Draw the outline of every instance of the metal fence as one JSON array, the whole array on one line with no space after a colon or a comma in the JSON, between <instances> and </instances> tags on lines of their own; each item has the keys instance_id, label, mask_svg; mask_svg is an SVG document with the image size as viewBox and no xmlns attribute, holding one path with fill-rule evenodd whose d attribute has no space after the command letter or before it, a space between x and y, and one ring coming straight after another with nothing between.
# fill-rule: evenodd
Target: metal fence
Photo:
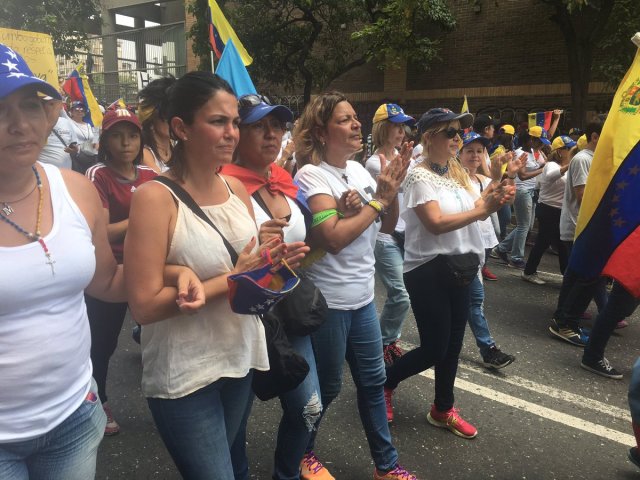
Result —
<instances>
[{"instance_id":1,"label":"metal fence","mask_svg":"<svg viewBox=\"0 0 640 480\"><path fill-rule=\"evenodd\" d=\"M135 102L140 86L155 78L169 74L179 77L186 72L186 39L184 21L153 27L128 30L101 36L93 36L88 40L86 49L77 51L72 58L58 57L58 70L61 77L65 77L80 64L83 64L93 92L98 101L108 104L121 97L127 102ZM104 52L114 52L109 54Z\"/></svg>"}]
</instances>

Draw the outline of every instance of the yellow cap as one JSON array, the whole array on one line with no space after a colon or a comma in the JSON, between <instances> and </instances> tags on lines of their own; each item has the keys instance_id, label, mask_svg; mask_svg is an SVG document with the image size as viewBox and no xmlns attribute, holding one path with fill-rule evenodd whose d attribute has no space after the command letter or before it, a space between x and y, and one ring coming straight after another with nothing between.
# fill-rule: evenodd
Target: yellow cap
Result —
<instances>
[{"instance_id":1,"label":"yellow cap","mask_svg":"<svg viewBox=\"0 0 640 480\"><path fill-rule=\"evenodd\" d=\"M508 124L506 124L499 127L501 131L502 131L507 134L513 135L515 134L515 130L513 126Z\"/></svg>"}]
</instances>

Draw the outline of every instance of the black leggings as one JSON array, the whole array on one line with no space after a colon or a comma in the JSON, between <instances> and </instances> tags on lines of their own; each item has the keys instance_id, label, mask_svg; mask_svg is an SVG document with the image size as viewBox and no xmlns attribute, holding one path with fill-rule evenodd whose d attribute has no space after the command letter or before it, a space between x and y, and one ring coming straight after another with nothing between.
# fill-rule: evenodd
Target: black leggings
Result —
<instances>
[{"instance_id":1,"label":"black leggings","mask_svg":"<svg viewBox=\"0 0 640 480\"><path fill-rule=\"evenodd\" d=\"M561 209L552 207L542 203L538 203L536 210L536 215L538 219L538 234L534 245L529 255L524 271L525 274L530 275L536 273L539 264L543 255L549 246L552 245L556 248L558 255L560 272L564 275L568 260L568 254L566 246L560 239L559 225L560 221Z\"/></svg>"},{"instance_id":2,"label":"black leggings","mask_svg":"<svg viewBox=\"0 0 640 480\"><path fill-rule=\"evenodd\" d=\"M109 361L116 349L119 335L123 324L127 309L128 303L110 303L102 301L85 294L85 298L91 333L91 359L93 367L93 375L98 387L98 393L102 403L107 402L106 381Z\"/></svg>"},{"instance_id":3,"label":"black leggings","mask_svg":"<svg viewBox=\"0 0 640 480\"><path fill-rule=\"evenodd\" d=\"M458 362L470 309L469 287L452 286L442 279L447 278L446 265L442 256L436 258L404 274L405 285L410 297L411 303L420 337L420 346L404 354L387 371L387 380L385 386L393 389L402 381L431 367L435 366L435 398L434 403L438 411L446 411L454 406L453 388L457 372Z\"/></svg>"}]
</instances>

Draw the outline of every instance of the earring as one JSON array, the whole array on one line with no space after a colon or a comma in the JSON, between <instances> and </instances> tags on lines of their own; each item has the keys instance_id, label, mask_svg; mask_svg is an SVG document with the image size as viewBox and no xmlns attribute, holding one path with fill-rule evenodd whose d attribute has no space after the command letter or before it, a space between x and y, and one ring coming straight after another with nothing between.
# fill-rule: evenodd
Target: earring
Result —
<instances>
[{"instance_id":1,"label":"earring","mask_svg":"<svg viewBox=\"0 0 640 480\"><path fill-rule=\"evenodd\" d=\"M182 141L188 141L187 137L186 136L182 138Z\"/></svg>"}]
</instances>

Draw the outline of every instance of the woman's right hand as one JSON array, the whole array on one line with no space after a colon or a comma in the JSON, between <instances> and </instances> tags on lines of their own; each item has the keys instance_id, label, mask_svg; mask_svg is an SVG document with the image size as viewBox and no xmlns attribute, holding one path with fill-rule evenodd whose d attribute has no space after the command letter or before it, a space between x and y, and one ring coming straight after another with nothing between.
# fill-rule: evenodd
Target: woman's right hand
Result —
<instances>
[{"instance_id":1,"label":"woman's right hand","mask_svg":"<svg viewBox=\"0 0 640 480\"><path fill-rule=\"evenodd\" d=\"M377 188L375 198L387 207L392 203L396 196L401 184L404 180L411 160L411 155L413 147L413 142L409 142L402 145L400 152L388 164L384 155L380 154L381 172L377 179Z\"/></svg>"},{"instance_id":2,"label":"woman's right hand","mask_svg":"<svg viewBox=\"0 0 640 480\"><path fill-rule=\"evenodd\" d=\"M513 201L515 194L515 187L508 184L506 180L492 188L490 192L483 198L483 206L488 216L498 210L504 205Z\"/></svg>"},{"instance_id":3,"label":"woman's right hand","mask_svg":"<svg viewBox=\"0 0 640 480\"><path fill-rule=\"evenodd\" d=\"M240 253L235 266L231 272L233 274L241 273L259 268L265 264L265 259L262 253L269 248L272 257L277 254L282 255L286 248L286 244L282 243L280 237L274 236L261 244L259 249L254 251L256 244L256 238L254 237L249 241Z\"/></svg>"}]
</instances>

